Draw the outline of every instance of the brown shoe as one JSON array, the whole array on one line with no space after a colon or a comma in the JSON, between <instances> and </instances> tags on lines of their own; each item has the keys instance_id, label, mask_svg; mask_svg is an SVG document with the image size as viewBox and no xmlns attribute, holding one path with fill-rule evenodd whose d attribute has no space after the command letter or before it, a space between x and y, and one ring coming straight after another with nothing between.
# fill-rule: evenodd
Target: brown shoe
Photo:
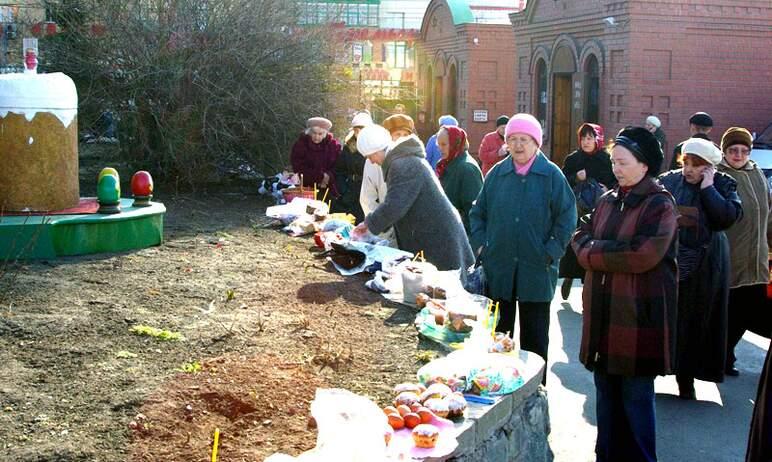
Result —
<instances>
[{"instance_id":1,"label":"brown shoe","mask_svg":"<svg viewBox=\"0 0 772 462\"><path fill-rule=\"evenodd\" d=\"M563 282L561 286L561 295L563 300L567 300L570 294L571 289L572 287L573 279L571 278L564 278Z\"/></svg>"}]
</instances>

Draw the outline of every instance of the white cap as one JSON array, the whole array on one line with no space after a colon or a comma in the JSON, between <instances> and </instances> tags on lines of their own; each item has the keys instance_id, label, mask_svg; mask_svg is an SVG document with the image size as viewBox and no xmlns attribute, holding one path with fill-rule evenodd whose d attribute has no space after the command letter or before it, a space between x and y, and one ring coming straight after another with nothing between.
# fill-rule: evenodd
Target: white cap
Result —
<instances>
[{"instance_id":1,"label":"white cap","mask_svg":"<svg viewBox=\"0 0 772 462\"><path fill-rule=\"evenodd\" d=\"M651 115L646 118L646 123L648 123L658 128L662 127L661 126L661 122L659 118L653 115Z\"/></svg>"},{"instance_id":2,"label":"white cap","mask_svg":"<svg viewBox=\"0 0 772 462\"><path fill-rule=\"evenodd\" d=\"M712 142L699 138L690 138L683 143L681 150L682 154L688 154L700 157L713 165L716 165L722 161L722 153Z\"/></svg>"},{"instance_id":3,"label":"white cap","mask_svg":"<svg viewBox=\"0 0 772 462\"><path fill-rule=\"evenodd\" d=\"M354 115L351 124L352 127L363 127L368 126L373 124L372 118L369 112L365 110Z\"/></svg>"},{"instance_id":4,"label":"white cap","mask_svg":"<svg viewBox=\"0 0 772 462\"><path fill-rule=\"evenodd\" d=\"M359 153L366 157L367 157L379 151L386 149L392 141L390 133L383 126L373 124L364 127L359 133L357 137L357 149Z\"/></svg>"}]
</instances>

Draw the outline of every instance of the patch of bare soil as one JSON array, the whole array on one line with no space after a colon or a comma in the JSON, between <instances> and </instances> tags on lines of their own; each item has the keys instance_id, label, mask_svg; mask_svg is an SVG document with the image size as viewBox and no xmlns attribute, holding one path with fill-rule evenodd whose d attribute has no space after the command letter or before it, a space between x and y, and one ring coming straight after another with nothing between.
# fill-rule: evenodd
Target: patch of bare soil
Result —
<instances>
[{"instance_id":1,"label":"patch of bare soil","mask_svg":"<svg viewBox=\"0 0 772 462\"><path fill-rule=\"evenodd\" d=\"M394 384L411 379L420 365L416 358L419 342L412 324L414 311L388 303L364 287L365 277L343 278L322 260L314 259L311 239L293 239L265 226L264 210L268 203L255 195L236 194L160 197L168 209L163 246L115 255L100 255L29 263L15 267L12 287L0 285L0 461L209 461L214 427L222 429L220 461L259 461L278 450L295 455L314 445L316 432L304 430L316 386L343 387L385 403ZM186 338L182 341L165 341L133 334L130 329L139 324L178 332ZM199 372L192 372L197 361L202 366ZM140 427L136 414L145 415Z\"/></svg>"}]
</instances>

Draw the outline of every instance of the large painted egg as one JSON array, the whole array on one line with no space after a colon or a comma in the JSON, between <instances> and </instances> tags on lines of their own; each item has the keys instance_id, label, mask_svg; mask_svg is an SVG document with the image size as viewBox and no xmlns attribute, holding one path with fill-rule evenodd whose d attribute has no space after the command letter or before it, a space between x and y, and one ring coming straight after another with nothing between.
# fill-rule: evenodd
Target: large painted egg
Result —
<instances>
[{"instance_id":1,"label":"large painted egg","mask_svg":"<svg viewBox=\"0 0 772 462\"><path fill-rule=\"evenodd\" d=\"M132 176L131 183L131 188L132 192L135 197L141 197L152 196L153 192L153 180L149 172L145 171L138 171Z\"/></svg>"}]
</instances>

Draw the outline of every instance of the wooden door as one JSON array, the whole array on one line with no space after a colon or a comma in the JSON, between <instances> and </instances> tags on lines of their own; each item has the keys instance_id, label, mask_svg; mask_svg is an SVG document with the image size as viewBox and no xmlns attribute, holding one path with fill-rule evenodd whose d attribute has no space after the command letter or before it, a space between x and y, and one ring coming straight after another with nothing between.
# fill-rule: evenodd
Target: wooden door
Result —
<instances>
[{"instance_id":1,"label":"wooden door","mask_svg":"<svg viewBox=\"0 0 772 462\"><path fill-rule=\"evenodd\" d=\"M571 122L571 75L554 75L554 90L553 107L552 128L551 133L552 139L550 157L553 162L562 168L564 160L570 152L572 131Z\"/></svg>"}]
</instances>

